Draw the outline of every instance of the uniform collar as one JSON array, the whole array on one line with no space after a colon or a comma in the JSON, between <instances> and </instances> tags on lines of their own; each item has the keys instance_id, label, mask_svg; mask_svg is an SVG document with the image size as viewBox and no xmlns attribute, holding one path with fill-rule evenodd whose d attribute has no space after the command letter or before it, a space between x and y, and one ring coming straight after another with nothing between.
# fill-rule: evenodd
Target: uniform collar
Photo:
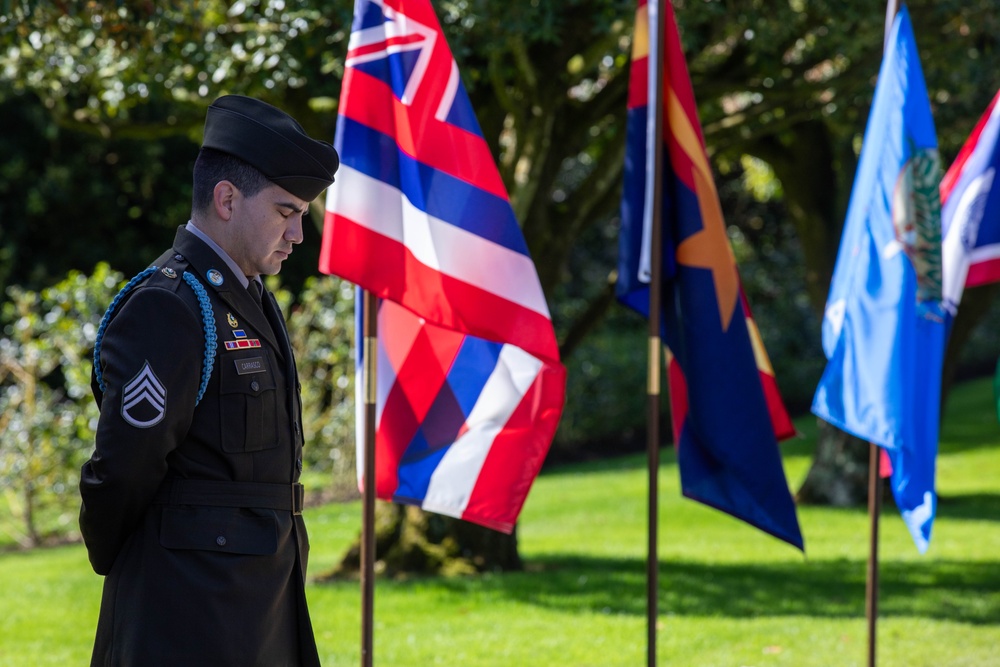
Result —
<instances>
[{"instance_id":1,"label":"uniform collar","mask_svg":"<svg viewBox=\"0 0 1000 667\"><path fill-rule=\"evenodd\" d=\"M202 230L189 220L184 228L196 236L204 242L218 254L220 258L224 261L240 284L246 289L249 284L249 280L236 263L217 243Z\"/></svg>"}]
</instances>

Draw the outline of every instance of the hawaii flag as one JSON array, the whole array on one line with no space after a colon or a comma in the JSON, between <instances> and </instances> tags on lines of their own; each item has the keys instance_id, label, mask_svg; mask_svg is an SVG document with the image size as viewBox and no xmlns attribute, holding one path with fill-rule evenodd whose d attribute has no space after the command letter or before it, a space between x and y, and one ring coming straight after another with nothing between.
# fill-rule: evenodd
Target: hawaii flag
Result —
<instances>
[{"instance_id":1,"label":"hawaii flag","mask_svg":"<svg viewBox=\"0 0 1000 667\"><path fill-rule=\"evenodd\" d=\"M538 277L487 143L483 137L441 27L428 0L357 0L343 79L335 141L342 162L335 184L329 188L319 270L347 279L382 299L378 314L376 496L510 532L556 431L564 400L565 371L560 362L553 327ZM363 448L359 438L359 472L362 468Z\"/></svg>"},{"instance_id":2,"label":"hawaii flag","mask_svg":"<svg viewBox=\"0 0 1000 667\"><path fill-rule=\"evenodd\" d=\"M673 11L669 1L659 3L666 12L665 48L655 42L655 4L640 0L636 21L629 90L625 176L621 215L618 297L622 303L648 316L653 188L662 189L663 248L664 284L662 335L668 349L667 370L674 435L684 496L724 511L801 549L803 541L779 452L778 440L795 432L780 397L772 368L742 289L707 156ZM655 76L663 78L663 145L655 146ZM662 181L654 182L653 157L658 150L664 155Z\"/></svg>"}]
</instances>

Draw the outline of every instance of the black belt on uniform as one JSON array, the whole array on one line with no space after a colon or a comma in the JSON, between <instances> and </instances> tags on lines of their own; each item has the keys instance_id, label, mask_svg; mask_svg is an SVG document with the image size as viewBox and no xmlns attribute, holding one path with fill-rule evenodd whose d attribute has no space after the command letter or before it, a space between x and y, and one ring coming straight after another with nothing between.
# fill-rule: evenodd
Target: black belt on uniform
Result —
<instances>
[{"instance_id":1,"label":"black belt on uniform","mask_svg":"<svg viewBox=\"0 0 1000 667\"><path fill-rule=\"evenodd\" d=\"M270 483L198 480L171 478L164 481L153 500L153 504L170 505L195 505L219 507L268 509L292 511L295 515L301 515L304 503L304 486L299 483L284 484Z\"/></svg>"}]
</instances>

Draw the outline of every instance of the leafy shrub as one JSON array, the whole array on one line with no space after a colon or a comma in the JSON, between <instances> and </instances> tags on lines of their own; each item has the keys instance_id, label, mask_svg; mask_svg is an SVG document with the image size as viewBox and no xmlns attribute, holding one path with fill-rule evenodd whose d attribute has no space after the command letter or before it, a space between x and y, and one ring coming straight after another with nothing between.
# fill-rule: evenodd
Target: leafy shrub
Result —
<instances>
[{"instance_id":1,"label":"leafy shrub","mask_svg":"<svg viewBox=\"0 0 1000 667\"><path fill-rule=\"evenodd\" d=\"M294 303L291 292L279 288L275 294L285 312L302 388L303 427L306 438L305 461L311 468L330 473L333 494L340 495L351 489L356 490L356 468L354 414L354 288L352 284L331 276L306 278L303 289Z\"/></svg>"},{"instance_id":2,"label":"leafy shrub","mask_svg":"<svg viewBox=\"0 0 1000 667\"><path fill-rule=\"evenodd\" d=\"M0 315L3 336L0 340L0 481L5 501L16 523L0 522L15 541L28 547L74 530L80 465L87 459L88 449L81 443L92 443L98 414L90 392L91 357L97 330L106 306L121 285L122 275L99 263L91 277L73 270L60 282L39 292L10 287Z\"/></svg>"}]
</instances>

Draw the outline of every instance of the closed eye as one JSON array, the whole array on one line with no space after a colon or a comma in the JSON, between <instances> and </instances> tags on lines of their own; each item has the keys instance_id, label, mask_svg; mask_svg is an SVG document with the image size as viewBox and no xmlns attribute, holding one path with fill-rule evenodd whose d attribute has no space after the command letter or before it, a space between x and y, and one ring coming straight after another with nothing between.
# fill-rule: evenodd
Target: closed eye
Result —
<instances>
[{"instance_id":1,"label":"closed eye","mask_svg":"<svg viewBox=\"0 0 1000 667\"><path fill-rule=\"evenodd\" d=\"M300 208L290 203L286 203L282 202L277 204L277 209L280 215L286 219L295 214L305 213L306 208L304 207Z\"/></svg>"}]
</instances>

